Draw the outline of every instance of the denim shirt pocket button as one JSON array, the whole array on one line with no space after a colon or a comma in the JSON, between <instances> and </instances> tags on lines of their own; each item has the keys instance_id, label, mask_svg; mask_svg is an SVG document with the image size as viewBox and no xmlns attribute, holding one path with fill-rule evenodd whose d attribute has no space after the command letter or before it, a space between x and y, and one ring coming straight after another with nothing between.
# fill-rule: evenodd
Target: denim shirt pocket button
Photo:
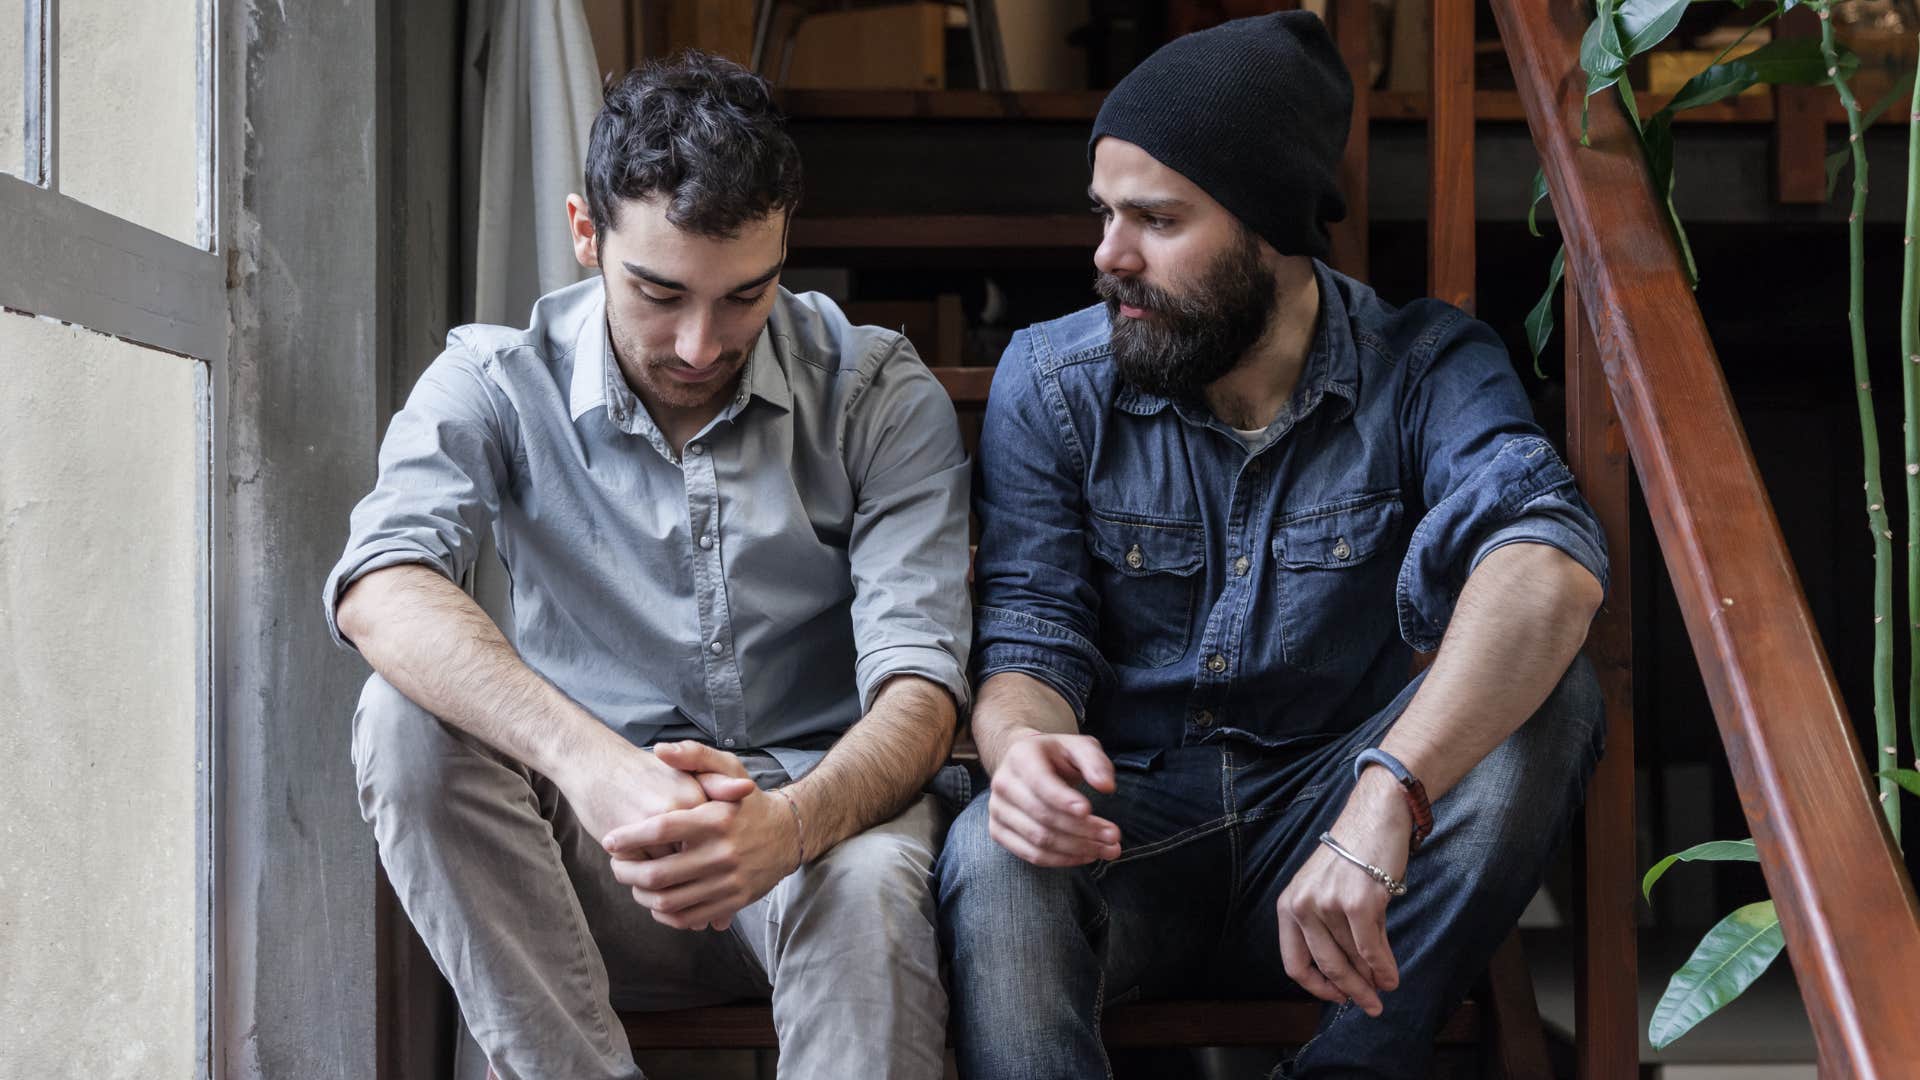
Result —
<instances>
[{"instance_id":1,"label":"denim shirt pocket button","mask_svg":"<svg viewBox=\"0 0 1920 1080\"><path fill-rule=\"evenodd\" d=\"M1095 512L1087 517L1087 545L1095 560L1095 576L1100 595L1100 646L1107 659L1113 664L1146 668L1165 667L1187 655L1204 551L1204 534L1201 524L1138 520Z\"/></svg>"},{"instance_id":2,"label":"denim shirt pocket button","mask_svg":"<svg viewBox=\"0 0 1920 1080\"><path fill-rule=\"evenodd\" d=\"M1391 555L1400 539L1403 505L1395 492L1353 497L1286 515L1275 524L1272 542L1282 648L1286 664L1301 670L1319 670L1344 658L1370 658L1396 626L1393 592L1398 560Z\"/></svg>"}]
</instances>

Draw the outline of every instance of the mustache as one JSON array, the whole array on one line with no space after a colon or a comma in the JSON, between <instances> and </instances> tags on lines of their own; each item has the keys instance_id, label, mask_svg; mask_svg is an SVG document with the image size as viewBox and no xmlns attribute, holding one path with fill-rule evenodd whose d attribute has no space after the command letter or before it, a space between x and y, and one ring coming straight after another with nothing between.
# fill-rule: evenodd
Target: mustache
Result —
<instances>
[{"instance_id":1,"label":"mustache","mask_svg":"<svg viewBox=\"0 0 1920 1080\"><path fill-rule=\"evenodd\" d=\"M1094 292L1111 306L1120 305L1152 311L1177 311L1182 305L1170 294L1137 278L1121 278L1103 272L1098 274L1094 283Z\"/></svg>"},{"instance_id":2,"label":"mustache","mask_svg":"<svg viewBox=\"0 0 1920 1080\"><path fill-rule=\"evenodd\" d=\"M676 367L692 369L692 365L688 364L674 352L665 352L646 356L644 362L648 368L653 369ZM746 354L745 348L721 354L711 366L725 368L735 366L743 360Z\"/></svg>"}]
</instances>

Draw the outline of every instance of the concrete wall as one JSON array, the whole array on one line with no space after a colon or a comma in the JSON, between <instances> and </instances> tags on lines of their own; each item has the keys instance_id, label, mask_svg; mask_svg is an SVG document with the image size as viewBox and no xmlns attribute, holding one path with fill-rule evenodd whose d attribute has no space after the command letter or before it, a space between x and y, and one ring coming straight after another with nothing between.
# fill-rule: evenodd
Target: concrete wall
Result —
<instances>
[{"instance_id":1,"label":"concrete wall","mask_svg":"<svg viewBox=\"0 0 1920 1080\"><path fill-rule=\"evenodd\" d=\"M23 0L0 0L0 172L21 175L24 161L23 129L24 115L23 95L25 58L23 37L24 23Z\"/></svg>"},{"instance_id":2,"label":"concrete wall","mask_svg":"<svg viewBox=\"0 0 1920 1080\"><path fill-rule=\"evenodd\" d=\"M185 242L196 243L199 172L196 138L198 90L197 0L61 0L59 7L59 188L65 194ZM19 0L0 5L17 8Z\"/></svg>"},{"instance_id":3,"label":"concrete wall","mask_svg":"<svg viewBox=\"0 0 1920 1080\"><path fill-rule=\"evenodd\" d=\"M0 583L0 761L7 762L0 813L0 1078L192 1077L204 1042L197 1034L196 1007L202 970L196 945L201 819L195 796L203 760L196 694L203 557L196 504L207 459L198 422L204 365L47 320L0 312Z\"/></svg>"},{"instance_id":4,"label":"concrete wall","mask_svg":"<svg viewBox=\"0 0 1920 1080\"><path fill-rule=\"evenodd\" d=\"M215 379L220 421L217 462L220 643L220 814L218 1076L315 1079L375 1077L375 855L370 831L358 816L349 750L350 714L367 668L331 643L320 615L319 590L345 539L349 510L374 479L375 406L383 370L379 81L386 3L346 0L323 4L220 0L223 14L223 244L229 251L232 326L227 362Z\"/></svg>"}]
</instances>

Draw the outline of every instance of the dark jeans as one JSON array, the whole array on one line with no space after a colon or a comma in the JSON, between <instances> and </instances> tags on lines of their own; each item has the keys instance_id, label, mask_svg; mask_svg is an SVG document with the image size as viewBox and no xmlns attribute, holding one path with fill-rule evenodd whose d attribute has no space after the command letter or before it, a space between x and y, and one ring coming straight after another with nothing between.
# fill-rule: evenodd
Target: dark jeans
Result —
<instances>
[{"instance_id":1,"label":"dark jeans","mask_svg":"<svg viewBox=\"0 0 1920 1080\"><path fill-rule=\"evenodd\" d=\"M1093 796L1095 811L1120 826L1123 853L1118 860L1069 869L1036 868L1001 848L987 834L987 793L975 799L951 827L937 870L943 945L952 965L951 1004L960 1074L970 1080L1110 1076L1098 1019L1106 1005L1164 998L1305 997L1284 972L1278 946L1275 900L1339 814L1353 785L1351 760L1380 742L1412 696L1417 680L1385 709L1347 736L1307 751L1268 752L1235 742L1116 756L1118 793ZM1351 1006L1325 1006L1316 1036L1276 1075L1297 1078L1340 1076L1417 1077L1427 1075L1434 1035L1528 904L1605 742L1601 698L1591 667L1580 658L1539 711L1435 804L1435 830L1408 867L1409 892L1387 907L1387 932L1402 978L1376 1019Z\"/></svg>"}]
</instances>

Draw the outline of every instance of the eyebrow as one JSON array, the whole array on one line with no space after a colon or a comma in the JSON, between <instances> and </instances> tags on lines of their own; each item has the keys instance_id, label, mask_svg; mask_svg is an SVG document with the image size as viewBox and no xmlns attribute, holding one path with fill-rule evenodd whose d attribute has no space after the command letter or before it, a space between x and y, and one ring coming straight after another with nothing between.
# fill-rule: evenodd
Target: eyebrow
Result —
<instances>
[{"instance_id":1,"label":"eyebrow","mask_svg":"<svg viewBox=\"0 0 1920 1080\"><path fill-rule=\"evenodd\" d=\"M1190 205L1187 201L1176 197L1167 196L1154 198L1137 198L1123 199L1111 204L1113 209L1141 212L1155 212L1184 209ZM1097 205L1104 206L1110 205L1090 186L1087 191L1088 198Z\"/></svg>"},{"instance_id":2,"label":"eyebrow","mask_svg":"<svg viewBox=\"0 0 1920 1080\"><path fill-rule=\"evenodd\" d=\"M622 266L629 273L643 280L662 288L677 291L689 291L688 286L682 283L659 275L633 262L623 261ZM725 291L730 294L743 292L768 283L782 272L784 265L782 261L754 279L738 285Z\"/></svg>"}]
</instances>

